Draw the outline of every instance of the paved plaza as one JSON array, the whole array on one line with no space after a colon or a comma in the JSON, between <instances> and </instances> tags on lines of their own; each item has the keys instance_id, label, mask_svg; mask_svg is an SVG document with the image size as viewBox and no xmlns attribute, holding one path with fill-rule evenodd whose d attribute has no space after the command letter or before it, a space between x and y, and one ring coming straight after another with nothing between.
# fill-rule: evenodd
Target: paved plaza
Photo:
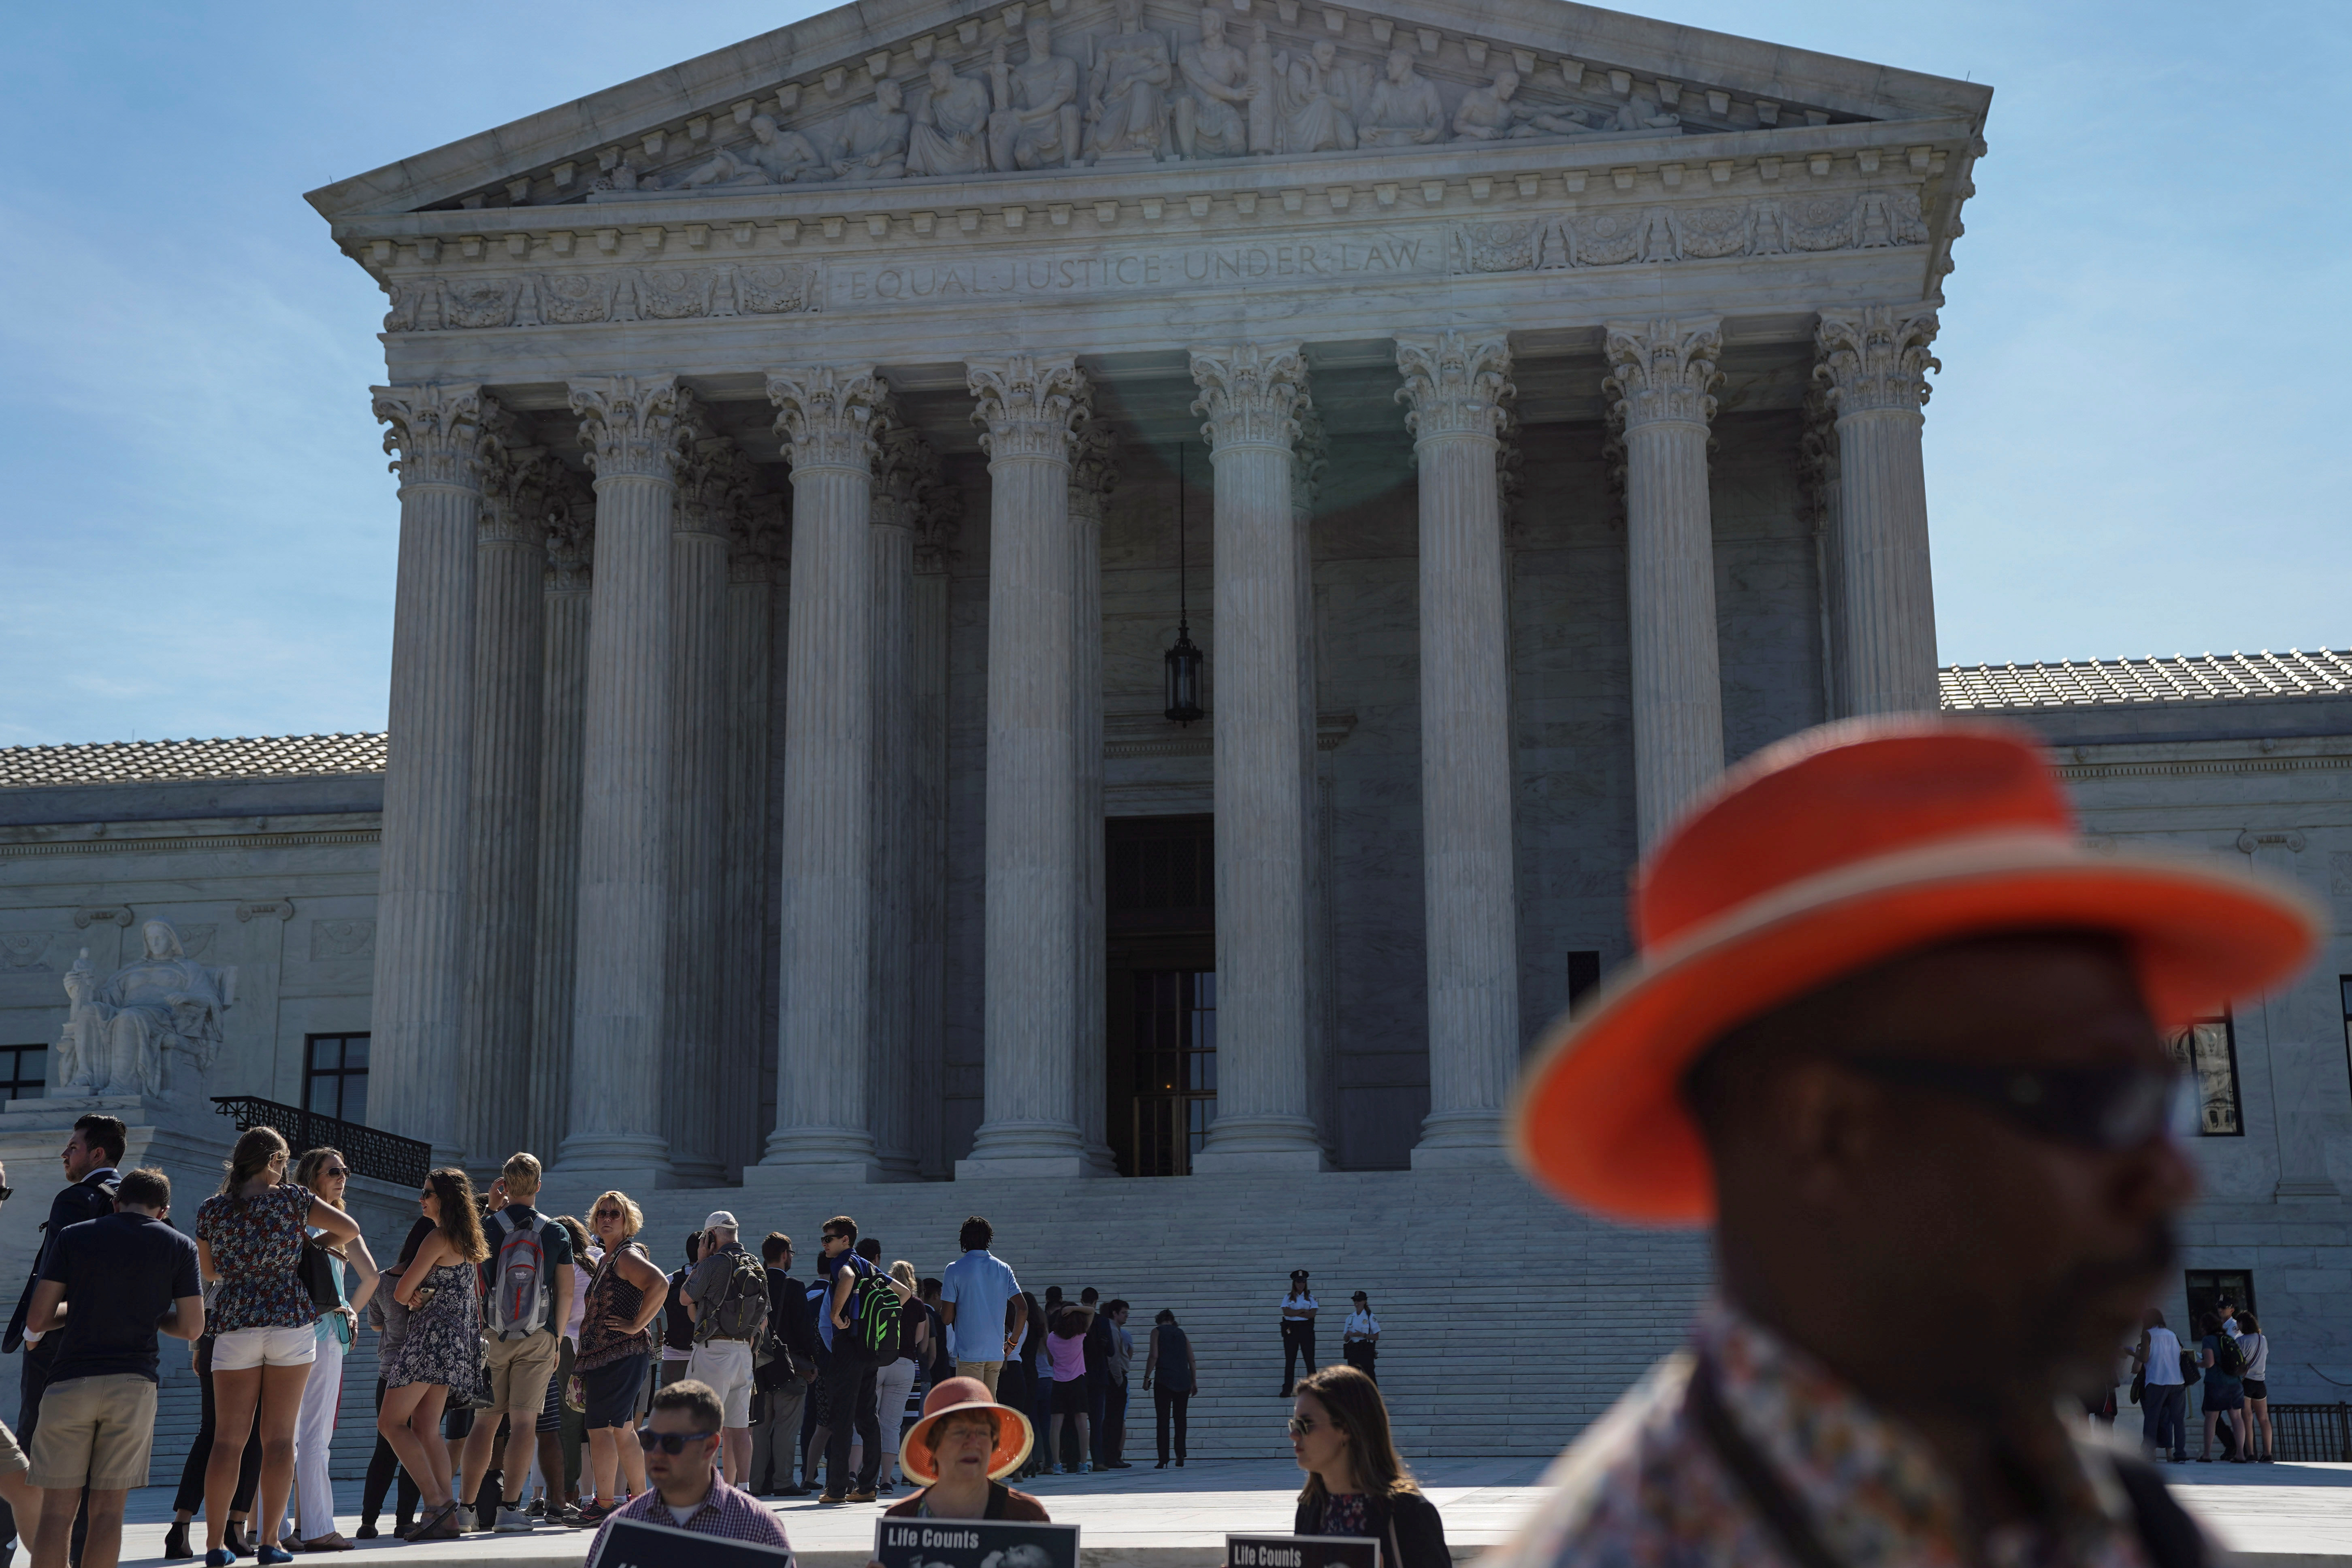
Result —
<instances>
[{"instance_id":1,"label":"paved plaza","mask_svg":"<svg viewBox=\"0 0 2352 1568\"><path fill-rule=\"evenodd\" d=\"M1286 1460L1199 1461L1181 1470L1141 1467L1116 1477L1042 1478L1023 1486L1042 1498L1056 1521L1079 1524L1087 1568L1213 1568L1223 1561L1223 1535L1229 1531L1289 1531L1299 1474ZM2252 1568L2345 1568L2352 1563L2352 1464L2190 1465L2170 1469L2184 1502ZM1442 1512L1456 1562L1467 1561L1504 1539L1539 1496L1543 1462L1519 1458L1422 1461L1415 1471ZM393 1553L416 1564L494 1563L509 1568L579 1564L593 1532L542 1530L527 1535L412 1545L387 1538L364 1543L346 1560L364 1563L364 1553ZM819 1508L812 1499L774 1501L804 1568L858 1568L868 1558L877 1505ZM152 1487L133 1494L123 1563L157 1563L170 1508L170 1488ZM348 1536L357 1526L358 1483L338 1486L342 1529Z\"/></svg>"}]
</instances>

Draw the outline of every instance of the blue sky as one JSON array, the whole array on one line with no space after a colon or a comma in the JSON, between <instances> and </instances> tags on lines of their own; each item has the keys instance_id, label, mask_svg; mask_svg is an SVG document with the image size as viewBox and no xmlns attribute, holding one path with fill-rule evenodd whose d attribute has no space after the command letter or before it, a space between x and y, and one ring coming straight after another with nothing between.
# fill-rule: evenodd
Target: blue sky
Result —
<instances>
[{"instance_id":1,"label":"blue sky","mask_svg":"<svg viewBox=\"0 0 2352 1568\"><path fill-rule=\"evenodd\" d=\"M384 719L396 507L364 389L379 378L380 293L331 243L301 192L795 19L816 6L703 0L693 7L572 0L561 5L85 3L12 13L0 65L0 123L13 154L0 214L0 744L381 728ZM1996 85L1988 141L1948 294L1927 444L1942 658L1971 662L2348 644L2345 329L2352 226L2330 153L2343 139L2329 85L2352 54L2352 5L2049 3L1673 0L1642 9L1668 19Z\"/></svg>"}]
</instances>

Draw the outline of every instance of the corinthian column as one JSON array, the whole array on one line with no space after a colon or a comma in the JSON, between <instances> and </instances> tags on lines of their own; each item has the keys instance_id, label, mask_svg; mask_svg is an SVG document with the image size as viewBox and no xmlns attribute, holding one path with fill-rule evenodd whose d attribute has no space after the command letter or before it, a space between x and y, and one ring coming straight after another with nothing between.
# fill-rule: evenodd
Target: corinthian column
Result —
<instances>
[{"instance_id":1,"label":"corinthian column","mask_svg":"<svg viewBox=\"0 0 2352 1568\"><path fill-rule=\"evenodd\" d=\"M447 1114L451 1089L460 1082L457 1049L466 966L464 933L473 719L476 555L485 465L498 453L498 405L473 384L422 384L372 388L375 416L392 426L383 444L396 458L401 512L389 719L390 755L384 794L372 1016L373 1044L372 1112L385 1130L434 1142L436 1163L464 1157Z\"/></svg>"},{"instance_id":2,"label":"corinthian column","mask_svg":"<svg viewBox=\"0 0 2352 1568\"><path fill-rule=\"evenodd\" d=\"M872 627L874 780L871 800L875 896L869 986L869 1099L873 1136L882 1167L894 1177L911 1180L919 1174L913 1097L916 709L910 677L915 541L919 511L937 479L937 464L919 431L902 422L893 403L877 416L880 433L872 489L874 569Z\"/></svg>"},{"instance_id":3,"label":"corinthian column","mask_svg":"<svg viewBox=\"0 0 2352 1568\"><path fill-rule=\"evenodd\" d=\"M1118 484L1117 439L1111 426L1088 420L1074 438L1068 502L1075 557L1072 572L1071 642L1076 663L1072 690L1079 777L1076 829L1080 837L1079 961L1076 968L1076 1101L1080 1131L1089 1170L1095 1174L1115 1174L1115 1158L1107 1142L1107 935L1105 897L1105 799L1101 596L1101 535L1108 496Z\"/></svg>"},{"instance_id":4,"label":"corinthian column","mask_svg":"<svg viewBox=\"0 0 2352 1568\"><path fill-rule=\"evenodd\" d=\"M541 779L532 1000L530 1147L555 1148L563 1135L568 1114L576 965L583 731L594 513L593 491L575 475L562 469L552 476L558 490L550 512L543 584L545 637L540 748Z\"/></svg>"},{"instance_id":5,"label":"corinthian column","mask_svg":"<svg viewBox=\"0 0 2352 1568\"><path fill-rule=\"evenodd\" d=\"M665 1185L674 1181L662 1117L663 1079L672 1062L664 1037L668 899L667 825L672 740L671 555L679 464L691 436L693 396L666 376L587 378L572 384L569 395L595 476L597 535L585 700L578 929L570 1119L560 1163L570 1171L599 1173L618 1184Z\"/></svg>"},{"instance_id":6,"label":"corinthian column","mask_svg":"<svg viewBox=\"0 0 2352 1568\"><path fill-rule=\"evenodd\" d=\"M1930 391L1924 373L1941 365L1927 351L1939 328L1936 311L1924 308L1874 306L1822 313L1816 340L1822 362L1815 371L1835 409L1841 522L1842 650L1850 712L1857 714L1935 710L1938 705L1936 640L1922 448L1923 408Z\"/></svg>"},{"instance_id":7,"label":"corinthian column","mask_svg":"<svg viewBox=\"0 0 2352 1568\"><path fill-rule=\"evenodd\" d=\"M737 513L730 541L725 689L727 746L720 972L739 982L722 985L718 1059L721 1156L731 1168L754 1163L767 1129L760 1125L765 985L760 984L769 946L767 844L770 804L771 680L775 563L784 538L783 496L762 493Z\"/></svg>"},{"instance_id":8,"label":"corinthian column","mask_svg":"<svg viewBox=\"0 0 2352 1568\"><path fill-rule=\"evenodd\" d=\"M1307 979L1304 990L1306 1053L1308 1065L1310 1114L1319 1129L1318 1142L1328 1152L1337 1129L1331 1040L1327 1030L1328 931L1318 757L1318 634L1311 527L1317 495L1328 463L1328 442L1318 411L1303 397L1294 413L1299 428L1292 463L1291 506L1297 555L1298 716L1300 726L1298 805L1304 875Z\"/></svg>"},{"instance_id":9,"label":"corinthian column","mask_svg":"<svg viewBox=\"0 0 2352 1568\"><path fill-rule=\"evenodd\" d=\"M1516 1074L1519 1047L1513 819L1515 796L1509 705L1507 600L1497 474L1498 437L1513 391L1504 336L1449 332L1398 339L1398 362L1419 468L1420 682L1431 1109L1412 1156L1414 1166L1487 1163L1501 1158L1500 1111Z\"/></svg>"},{"instance_id":10,"label":"corinthian column","mask_svg":"<svg viewBox=\"0 0 2352 1568\"><path fill-rule=\"evenodd\" d=\"M1721 773L1723 764L1722 704L1717 631L1707 453L1720 321L1707 318L1610 326L1605 342L1613 417L1622 421L1626 473L1632 685L1638 833L1645 849L1670 826L1685 803Z\"/></svg>"},{"instance_id":11,"label":"corinthian column","mask_svg":"<svg viewBox=\"0 0 2352 1568\"><path fill-rule=\"evenodd\" d=\"M916 547L909 680L915 707L916 800L913 1009L915 1141L926 1175L946 1175L942 1131L944 1078L947 843L949 621L949 570L961 516L961 496L944 487L933 492Z\"/></svg>"},{"instance_id":12,"label":"corinthian column","mask_svg":"<svg viewBox=\"0 0 2352 1568\"><path fill-rule=\"evenodd\" d=\"M700 433L683 463L670 551L671 717L667 973L679 981L667 988L663 1122L674 1167L682 1182L714 1184L723 1179L727 1163L719 1150L721 992L749 981L722 972L723 827L727 759L729 535L749 498L751 466L730 438Z\"/></svg>"},{"instance_id":13,"label":"corinthian column","mask_svg":"<svg viewBox=\"0 0 2352 1568\"><path fill-rule=\"evenodd\" d=\"M1297 345L1242 344L1192 350L1192 374L1202 395L1192 412L1207 416L1213 475L1214 609L1212 655L1218 676L1213 760L1217 974L1219 1010L1216 1112L1194 1170L1318 1169L1324 1163L1313 1112L1307 1046L1307 854L1300 792L1312 723L1300 713L1298 547L1293 499L1295 412L1307 400L1306 369Z\"/></svg>"},{"instance_id":14,"label":"corinthian column","mask_svg":"<svg viewBox=\"0 0 2352 1568\"><path fill-rule=\"evenodd\" d=\"M1014 357L966 363L992 480L985 850L983 1121L958 1175L1081 1176L1087 1165L1076 1103L1083 851L1077 829L1082 780L1076 721L1077 658L1072 645L1077 553L1068 507L1073 426L1086 418L1088 384L1070 358Z\"/></svg>"},{"instance_id":15,"label":"corinthian column","mask_svg":"<svg viewBox=\"0 0 2352 1568\"><path fill-rule=\"evenodd\" d=\"M792 468L793 507L783 794L782 986L777 1121L763 1164L807 1168L833 1179L871 1180L880 1176L867 1113L872 870L874 543L871 524L875 413L888 387L872 369L819 366L776 372L767 381Z\"/></svg>"},{"instance_id":16,"label":"corinthian column","mask_svg":"<svg viewBox=\"0 0 2352 1568\"><path fill-rule=\"evenodd\" d=\"M459 1140L478 1163L494 1161L526 1146L530 1100L514 1087L529 1083L536 899L547 515L551 461L540 451L518 449L487 489L478 537L474 709L468 892L471 963L458 1039L466 1088L456 1107L462 1120Z\"/></svg>"}]
</instances>

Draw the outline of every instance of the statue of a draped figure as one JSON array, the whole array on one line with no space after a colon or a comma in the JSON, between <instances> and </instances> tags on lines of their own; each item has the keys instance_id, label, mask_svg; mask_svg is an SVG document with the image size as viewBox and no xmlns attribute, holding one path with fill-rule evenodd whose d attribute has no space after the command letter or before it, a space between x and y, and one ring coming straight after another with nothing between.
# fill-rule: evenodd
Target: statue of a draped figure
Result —
<instances>
[{"instance_id":1,"label":"statue of a draped figure","mask_svg":"<svg viewBox=\"0 0 2352 1568\"><path fill-rule=\"evenodd\" d=\"M1097 43L1086 110L1087 153L1091 159L1142 159L1158 157L1167 135L1167 89L1174 78L1168 42L1160 34L1141 26L1141 0L1117 0L1118 31Z\"/></svg>"},{"instance_id":2,"label":"statue of a draped figure","mask_svg":"<svg viewBox=\"0 0 2352 1568\"><path fill-rule=\"evenodd\" d=\"M223 1040L223 1016L235 1001L236 968L206 966L186 957L176 931L166 921L154 919L143 924L144 955L101 981L90 965L87 948L62 980L70 1003L68 1023L58 1047L52 1092L101 1095L163 1094L164 1052L174 1047L191 1056L200 1072L209 1070Z\"/></svg>"}]
</instances>

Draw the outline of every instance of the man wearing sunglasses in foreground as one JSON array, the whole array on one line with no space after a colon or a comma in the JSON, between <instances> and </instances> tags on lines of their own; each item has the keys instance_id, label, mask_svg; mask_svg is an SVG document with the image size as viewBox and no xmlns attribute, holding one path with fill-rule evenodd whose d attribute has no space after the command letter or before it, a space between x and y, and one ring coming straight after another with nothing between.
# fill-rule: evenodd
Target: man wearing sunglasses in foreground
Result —
<instances>
[{"instance_id":1,"label":"man wearing sunglasses in foreground","mask_svg":"<svg viewBox=\"0 0 2352 1568\"><path fill-rule=\"evenodd\" d=\"M1719 1291L1680 1352L1658 1366L1554 1467L1554 1490L1493 1568L1667 1562L1866 1568L1925 1563L2066 1563L2077 1568L2173 1568L2208 1561L2209 1545L2142 1460L2093 1445L2061 1408L2110 1378L2113 1354L2164 1286L2174 1259L2173 1217L2194 1194L2194 1170L2173 1133L2180 1085L2159 1032L2288 980L2315 947L2317 916L2295 891L2221 868L2084 847L2055 777L2026 731L1920 717L1856 721L1795 736L1741 764L1664 835L1637 872L1632 912L1639 958L1545 1041L1515 1109L1516 1152L1537 1181L1581 1208L1635 1225L1712 1225Z\"/></svg>"},{"instance_id":2,"label":"man wearing sunglasses in foreground","mask_svg":"<svg viewBox=\"0 0 2352 1568\"><path fill-rule=\"evenodd\" d=\"M649 1489L614 1510L601 1527L586 1560L596 1561L614 1521L627 1519L730 1540L789 1550L788 1537L777 1518L754 1497L730 1485L716 1472L725 1410L713 1388L689 1377L667 1384L654 1394L651 1415L635 1436L643 1448Z\"/></svg>"}]
</instances>

